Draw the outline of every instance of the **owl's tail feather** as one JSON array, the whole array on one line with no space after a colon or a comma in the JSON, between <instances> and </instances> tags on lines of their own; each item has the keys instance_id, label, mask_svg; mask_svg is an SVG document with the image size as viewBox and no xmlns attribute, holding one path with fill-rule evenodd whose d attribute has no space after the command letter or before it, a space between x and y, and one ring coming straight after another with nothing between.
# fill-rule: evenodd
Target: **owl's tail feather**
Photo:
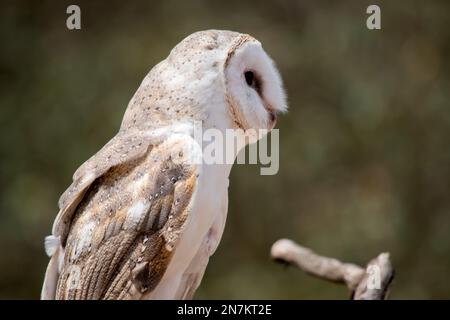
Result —
<instances>
[{"instance_id":1,"label":"owl's tail feather","mask_svg":"<svg viewBox=\"0 0 450 320\"><path fill-rule=\"evenodd\" d=\"M51 257L53 256L60 245L60 239L59 235L58 237L51 235L46 237L45 236L44 247L45 245L45 250L48 256Z\"/></svg>"},{"instance_id":2,"label":"owl's tail feather","mask_svg":"<svg viewBox=\"0 0 450 320\"><path fill-rule=\"evenodd\" d=\"M56 290L61 265L64 254L63 249L61 245L58 237L48 236L45 240L45 246L46 252L51 258L46 271L44 282L41 293L41 300L55 300Z\"/></svg>"}]
</instances>

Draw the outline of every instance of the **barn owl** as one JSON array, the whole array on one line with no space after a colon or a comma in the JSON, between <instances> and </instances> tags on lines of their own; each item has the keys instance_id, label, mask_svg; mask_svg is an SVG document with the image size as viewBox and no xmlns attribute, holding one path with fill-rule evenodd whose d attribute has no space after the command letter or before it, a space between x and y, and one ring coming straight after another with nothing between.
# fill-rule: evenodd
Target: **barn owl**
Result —
<instances>
[{"instance_id":1,"label":"barn owl","mask_svg":"<svg viewBox=\"0 0 450 320\"><path fill-rule=\"evenodd\" d=\"M46 273L41 295L41 299L191 299L200 283L210 257L216 249L223 233L227 212L229 175L232 164L207 164L191 161L202 154L193 137L193 121L200 121L204 128L214 128L219 130L240 129L242 133L257 128L273 129L278 113L286 110L286 102L281 79L275 66L258 41L249 35L228 31L209 30L194 33L176 45L167 58L152 68L129 103L118 133L99 151L76 170L72 183L59 200L59 212L54 222L52 234L45 239L46 252L51 257Z\"/></svg>"}]
</instances>

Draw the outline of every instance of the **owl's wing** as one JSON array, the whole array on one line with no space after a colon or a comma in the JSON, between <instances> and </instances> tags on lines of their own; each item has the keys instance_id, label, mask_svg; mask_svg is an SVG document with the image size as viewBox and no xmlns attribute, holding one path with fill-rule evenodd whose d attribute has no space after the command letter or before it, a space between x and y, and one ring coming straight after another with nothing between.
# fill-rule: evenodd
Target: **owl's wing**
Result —
<instances>
[{"instance_id":1,"label":"owl's wing","mask_svg":"<svg viewBox=\"0 0 450 320\"><path fill-rule=\"evenodd\" d=\"M42 297L47 298L114 299L139 298L143 293L152 291L163 275L176 247L177 241L188 218L196 187L199 168L190 162L182 159L188 159L195 148L187 147L192 143L191 138L185 135L155 146L145 138L139 138L135 133L131 136L123 136L105 146L98 154L86 162L74 175L74 183L60 199L61 210L54 224L53 237L59 241L47 271Z\"/></svg>"},{"instance_id":2,"label":"owl's wing","mask_svg":"<svg viewBox=\"0 0 450 320\"><path fill-rule=\"evenodd\" d=\"M78 168L73 175L73 182L69 187L61 196L58 203L60 210L54 222L52 232L54 236L60 237L63 243L67 235L69 226L74 212L87 190L95 180L104 174L110 169L118 165L125 163L130 162L143 156L152 145L157 143L144 134L146 132L136 131L128 131L126 132L120 132L112 139L99 151Z\"/></svg>"},{"instance_id":3,"label":"owl's wing","mask_svg":"<svg viewBox=\"0 0 450 320\"><path fill-rule=\"evenodd\" d=\"M99 151L78 168L74 174L72 183L59 199L59 212L54 222L53 226L52 235L47 237L45 241L45 248L47 253L51 258L47 269L41 294L41 299L53 299L55 295L57 281L61 267L64 251L62 244L65 243L74 212L88 189L95 180L106 172L111 168L120 164L128 162L143 156L154 141L145 135L145 132L131 131L120 132L114 137Z\"/></svg>"}]
</instances>

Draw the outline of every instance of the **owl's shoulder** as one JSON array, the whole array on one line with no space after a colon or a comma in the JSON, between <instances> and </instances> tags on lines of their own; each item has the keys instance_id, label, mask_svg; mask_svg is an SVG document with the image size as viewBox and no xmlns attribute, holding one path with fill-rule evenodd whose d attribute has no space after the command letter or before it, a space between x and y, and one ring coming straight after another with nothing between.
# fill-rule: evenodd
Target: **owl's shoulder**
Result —
<instances>
[{"instance_id":1,"label":"owl's shoulder","mask_svg":"<svg viewBox=\"0 0 450 320\"><path fill-rule=\"evenodd\" d=\"M142 184L145 180L147 184L156 179L161 179L162 171L157 176L155 170L168 161L182 167L186 170L200 170L199 166L193 166L192 155L197 153L193 139L187 134L177 132L169 128L161 128L157 130L121 132L112 139L98 152L77 169L73 177L73 182L62 195L59 201L60 212L56 218L53 227L53 235L64 241L75 212L83 200L85 204L86 193L94 188L98 188L102 190L96 196L96 201L102 194L102 201L109 202L113 201L120 202L116 197L120 197L123 201L130 193L123 190ZM123 193L114 193L106 187L113 184L119 189L118 182ZM138 173L139 177L130 174ZM145 175L145 169L149 171ZM132 177L137 181L131 181ZM90 195L89 199L94 198Z\"/></svg>"},{"instance_id":2,"label":"owl's shoulder","mask_svg":"<svg viewBox=\"0 0 450 320\"><path fill-rule=\"evenodd\" d=\"M133 295L152 289L158 283L168 264L190 214L199 175L199 167L183 158L184 153L190 153L189 138L174 134L157 145L151 145L143 156L121 162L111 167L94 179L83 193L71 216L62 220L66 225L66 234L62 237L64 250L64 262L60 271L62 275L56 296L69 298L74 297L97 298L101 296L120 298L120 294ZM86 271L96 267L101 261L106 266L104 271L108 276L96 278L98 290L91 291L83 281L90 281L90 272ZM120 272L116 282L109 280L109 273ZM74 276L80 288L74 291L70 284ZM133 289L127 285L126 279L131 280ZM150 264L153 269L148 275Z\"/></svg>"}]
</instances>

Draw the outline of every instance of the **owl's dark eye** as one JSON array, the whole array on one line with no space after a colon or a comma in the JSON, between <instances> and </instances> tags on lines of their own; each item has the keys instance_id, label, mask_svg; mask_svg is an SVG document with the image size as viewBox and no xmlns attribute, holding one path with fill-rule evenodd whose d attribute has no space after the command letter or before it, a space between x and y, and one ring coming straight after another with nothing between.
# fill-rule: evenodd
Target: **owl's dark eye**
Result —
<instances>
[{"instance_id":1,"label":"owl's dark eye","mask_svg":"<svg viewBox=\"0 0 450 320\"><path fill-rule=\"evenodd\" d=\"M244 74L247 85L251 87L261 96L262 96L262 79L253 71L245 71Z\"/></svg>"},{"instance_id":2,"label":"owl's dark eye","mask_svg":"<svg viewBox=\"0 0 450 320\"><path fill-rule=\"evenodd\" d=\"M253 87L255 85L254 80L255 82L255 76L253 72L251 71L246 71L244 74L246 82L248 85Z\"/></svg>"}]
</instances>

